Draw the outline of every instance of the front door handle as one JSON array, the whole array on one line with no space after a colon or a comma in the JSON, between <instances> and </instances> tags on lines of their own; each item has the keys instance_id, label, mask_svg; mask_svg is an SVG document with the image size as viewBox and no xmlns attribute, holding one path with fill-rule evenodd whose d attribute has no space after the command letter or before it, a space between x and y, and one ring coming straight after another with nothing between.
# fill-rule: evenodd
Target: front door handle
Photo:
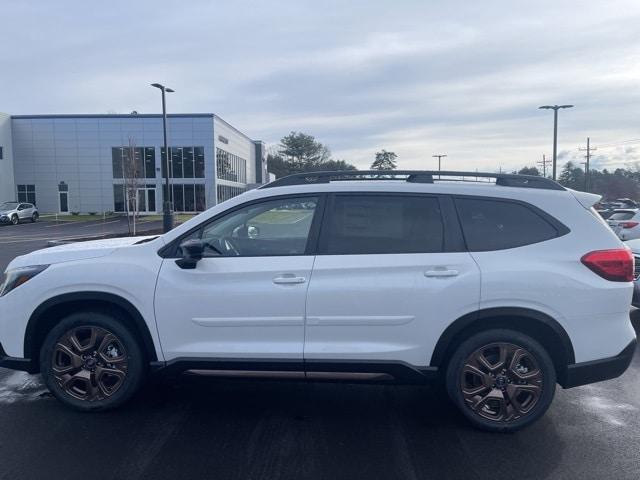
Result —
<instances>
[{"instance_id":1,"label":"front door handle","mask_svg":"<svg viewBox=\"0 0 640 480\"><path fill-rule=\"evenodd\" d=\"M423 274L427 277L453 277L458 275L459 274L458 270L446 270L442 269L444 270L428 270Z\"/></svg>"},{"instance_id":2,"label":"front door handle","mask_svg":"<svg viewBox=\"0 0 640 480\"><path fill-rule=\"evenodd\" d=\"M306 283L306 277L296 276L292 274L279 276L273 278L273 284L281 284L285 285Z\"/></svg>"}]
</instances>

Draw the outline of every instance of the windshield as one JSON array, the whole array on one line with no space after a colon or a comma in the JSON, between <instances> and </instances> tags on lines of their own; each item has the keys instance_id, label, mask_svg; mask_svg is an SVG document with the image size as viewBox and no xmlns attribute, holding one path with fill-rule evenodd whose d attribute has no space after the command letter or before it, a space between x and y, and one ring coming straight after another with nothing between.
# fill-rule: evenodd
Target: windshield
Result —
<instances>
[{"instance_id":1,"label":"windshield","mask_svg":"<svg viewBox=\"0 0 640 480\"><path fill-rule=\"evenodd\" d=\"M0 210L11 210L17 208L18 204L18 202L6 202L1 205L0 206Z\"/></svg>"},{"instance_id":2,"label":"windshield","mask_svg":"<svg viewBox=\"0 0 640 480\"><path fill-rule=\"evenodd\" d=\"M610 220L628 220L632 218L634 216L635 212L616 212L609 217Z\"/></svg>"}]
</instances>

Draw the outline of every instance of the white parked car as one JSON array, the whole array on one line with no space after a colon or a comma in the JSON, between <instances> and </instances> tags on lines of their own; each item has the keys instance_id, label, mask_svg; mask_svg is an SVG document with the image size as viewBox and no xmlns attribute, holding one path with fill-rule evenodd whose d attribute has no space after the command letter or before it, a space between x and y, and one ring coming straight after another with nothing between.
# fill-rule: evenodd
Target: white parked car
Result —
<instances>
[{"instance_id":1,"label":"white parked car","mask_svg":"<svg viewBox=\"0 0 640 480\"><path fill-rule=\"evenodd\" d=\"M32 223L37 221L39 217L39 213L34 204L23 202L5 202L0 205L0 223L9 223L16 225L21 221L28 220L32 222Z\"/></svg>"},{"instance_id":2,"label":"white parked car","mask_svg":"<svg viewBox=\"0 0 640 480\"><path fill-rule=\"evenodd\" d=\"M640 210L636 209L616 209L613 213L606 221L622 241L640 238Z\"/></svg>"},{"instance_id":3,"label":"white parked car","mask_svg":"<svg viewBox=\"0 0 640 480\"><path fill-rule=\"evenodd\" d=\"M629 318L634 264L632 255L591 207L600 197L568 190L546 178L498 174L394 171L305 173L281 179L218 205L161 236L84 242L41 250L16 258L7 268L0 298L0 366L41 373L54 396L78 410L102 410L119 406L133 395L148 372L189 370L299 372L311 379L347 375L381 377L416 383L442 378L451 399L474 425L492 431L512 431L538 420L551 404L557 384L567 388L617 377L628 368L637 341Z\"/></svg>"}]
</instances>

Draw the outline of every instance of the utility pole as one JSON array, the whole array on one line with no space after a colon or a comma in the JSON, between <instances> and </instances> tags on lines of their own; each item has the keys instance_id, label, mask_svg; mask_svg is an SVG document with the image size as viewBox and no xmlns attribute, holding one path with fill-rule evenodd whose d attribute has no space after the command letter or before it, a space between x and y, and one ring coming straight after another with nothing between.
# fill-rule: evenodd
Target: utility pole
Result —
<instances>
[{"instance_id":1,"label":"utility pole","mask_svg":"<svg viewBox=\"0 0 640 480\"><path fill-rule=\"evenodd\" d=\"M579 151L587 151L585 156L586 162L582 162L585 166L585 191L588 192L590 188L590 162L591 152L598 149L595 147L590 147L590 139L591 138L587 137L587 145L586 149L579 148Z\"/></svg>"},{"instance_id":2,"label":"utility pole","mask_svg":"<svg viewBox=\"0 0 640 480\"><path fill-rule=\"evenodd\" d=\"M572 108L574 105L546 105L538 107L541 109L550 109L554 110L554 124L553 147L553 151L552 178L555 182L556 178L557 162L557 134L558 112L559 109Z\"/></svg>"},{"instance_id":3,"label":"utility pole","mask_svg":"<svg viewBox=\"0 0 640 480\"><path fill-rule=\"evenodd\" d=\"M543 172L543 177L547 178L546 177L546 169L547 165L551 163L551 160L546 158L545 154L543 154L542 159L542 161L537 162L537 164L542 166Z\"/></svg>"},{"instance_id":4,"label":"utility pole","mask_svg":"<svg viewBox=\"0 0 640 480\"><path fill-rule=\"evenodd\" d=\"M436 158L437 156L438 160L438 171L441 171L441 158L446 157L448 156L445 154L435 154L437 155L432 155L432 157Z\"/></svg>"}]
</instances>

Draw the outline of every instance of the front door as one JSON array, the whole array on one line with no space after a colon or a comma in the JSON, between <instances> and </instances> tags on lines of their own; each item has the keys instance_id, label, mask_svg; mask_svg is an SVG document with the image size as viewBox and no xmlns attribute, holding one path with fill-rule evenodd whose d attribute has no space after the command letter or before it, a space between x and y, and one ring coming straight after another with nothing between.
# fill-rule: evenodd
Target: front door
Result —
<instances>
[{"instance_id":1,"label":"front door","mask_svg":"<svg viewBox=\"0 0 640 480\"><path fill-rule=\"evenodd\" d=\"M446 327L457 318L478 308L480 292L480 277L478 268L469 253L449 243L453 228L446 228L442 211L453 207L451 200L428 195L360 194L334 194L328 203L324 218L318 251L308 292L305 349L304 356L310 370L316 362L321 370L323 360L403 362L416 366L428 366L436 342Z\"/></svg>"},{"instance_id":2,"label":"front door","mask_svg":"<svg viewBox=\"0 0 640 480\"><path fill-rule=\"evenodd\" d=\"M63 213L67 213L69 212L68 199L68 192L59 192L59 202L60 212Z\"/></svg>"},{"instance_id":3,"label":"front door","mask_svg":"<svg viewBox=\"0 0 640 480\"><path fill-rule=\"evenodd\" d=\"M156 212L155 196L156 188L138 188L137 191L137 211L140 213Z\"/></svg>"},{"instance_id":4,"label":"front door","mask_svg":"<svg viewBox=\"0 0 640 480\"><path fill-rule=\"evenodd\" d=\"M264 200L248 204L204 223L179 240L178 244L187 239L198 238L205 242L205 254L194 269L182 269L175 263L175 257L181 256L180 248L176 248L174 258L165 258L159 275L155 300L156 317L164 355L168 361L180 357L244 359L289 359L302 361L304 334L305 299L314 259L309 250L312 227L319 202L318 195Z\"/></svg>"}]
</instances>

